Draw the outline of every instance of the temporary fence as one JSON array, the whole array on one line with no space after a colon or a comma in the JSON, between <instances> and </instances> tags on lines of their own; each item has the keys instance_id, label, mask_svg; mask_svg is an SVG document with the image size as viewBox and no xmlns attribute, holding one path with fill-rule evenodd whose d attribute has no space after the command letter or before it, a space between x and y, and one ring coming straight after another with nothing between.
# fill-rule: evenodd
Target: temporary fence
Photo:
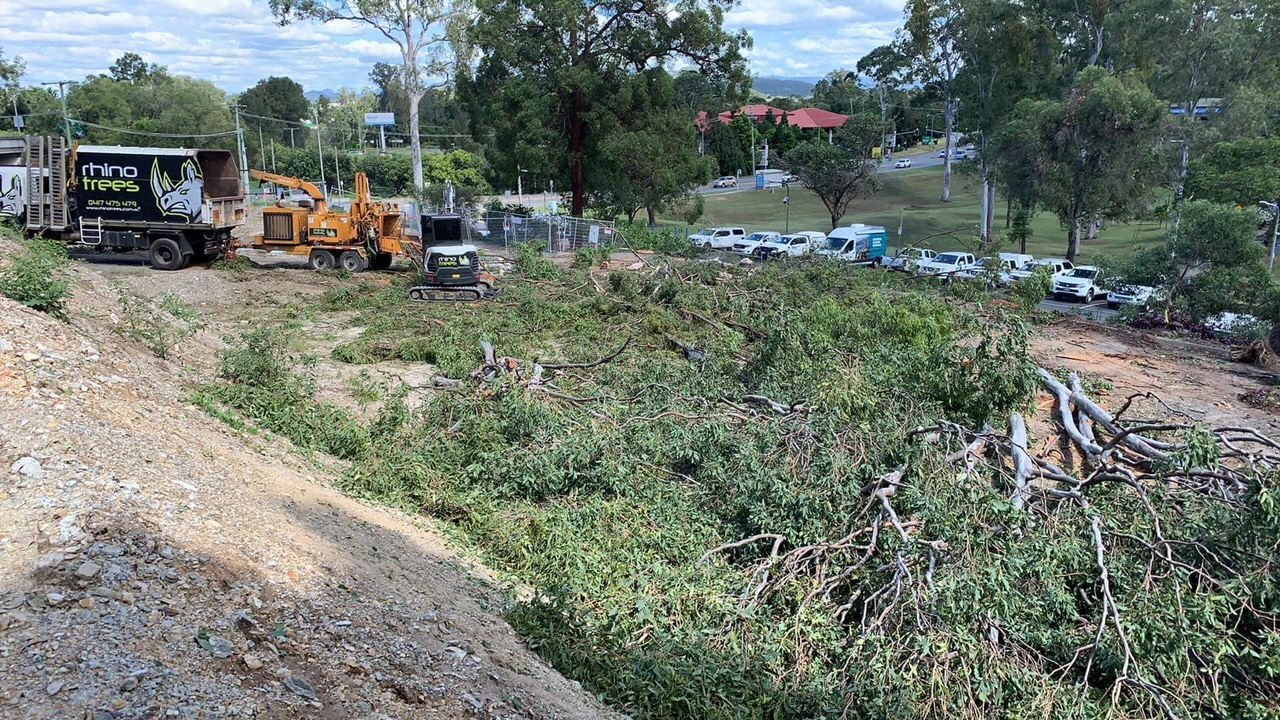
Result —
<instances>
[{"instance_id":1,"label":"temporary fence","mask_svg":"<svg viewBox=\"0 0 1280 720\"><path fill-rule=\"evenodd\" d=\"M619 234L613 223L599 219L581 218L563 215L521 215L499 211L488 210L484 212L474 224L475 229L490 242L500 242L506 247L519 244L535 244L545 248L547 252L570 252L582 247L608 245L619 239Z\"/></svg>"}]
</instances>

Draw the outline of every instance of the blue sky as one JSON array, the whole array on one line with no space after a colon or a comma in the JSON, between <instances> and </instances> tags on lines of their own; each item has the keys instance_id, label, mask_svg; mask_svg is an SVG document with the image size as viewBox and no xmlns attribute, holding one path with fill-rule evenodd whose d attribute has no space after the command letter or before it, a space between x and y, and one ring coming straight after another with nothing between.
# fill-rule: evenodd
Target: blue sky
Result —
<instances>
[{"instance_id":1,"label":"blue sky","mask_svg":"<svg viewBox=\"0 0 1280 720\"><path fill-rule=\"evenodd\" d=\"M117 56L130 50L170 68L172 72L208 79L229 92L238 92L269 75L289 75L310 89L368 86L367 72L376 61L399 62L397 48L372 30L356 23L306 23L279 27L271 19L266 0L165 0L156 3L131 0L0 0L0 46L7 56L20 55L28 62L27 83L79 78L104 71ZM888 41L902 20L903 0L866 0L854 3L825 0L744 0L728 16L728 27L748 29L756 43L750 54L752 73L768 76L820 76L837 67L852 68L865 52Z\"/></svg>"}]
</instances>

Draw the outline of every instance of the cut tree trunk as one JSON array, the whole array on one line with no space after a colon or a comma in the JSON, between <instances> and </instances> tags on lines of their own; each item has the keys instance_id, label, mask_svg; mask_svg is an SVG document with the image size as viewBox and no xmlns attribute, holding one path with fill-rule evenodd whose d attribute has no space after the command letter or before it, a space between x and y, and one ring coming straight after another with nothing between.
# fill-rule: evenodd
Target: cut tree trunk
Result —
<instances>
[{"instance_id":1,"label":"cut tree trunk","mask_svg":"<svg viewBox=\"0 0 1280 720\"><path fill-rule=\"evenodd\" d=\"M574 217L584 217L587 191L584 157L587 126L584 114L586 110L583 106L584 99L581 91L575 89L572 94L572 99L569 117L570 187L572 196L571 213Z\"/></svg>"}]
</instances>

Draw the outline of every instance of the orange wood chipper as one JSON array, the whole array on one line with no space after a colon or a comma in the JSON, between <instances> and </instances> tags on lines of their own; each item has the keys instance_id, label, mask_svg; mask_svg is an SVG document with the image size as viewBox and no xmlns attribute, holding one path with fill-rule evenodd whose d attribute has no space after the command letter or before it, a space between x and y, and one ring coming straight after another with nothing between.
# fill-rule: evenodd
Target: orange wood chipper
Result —
<instances>
[{"instance_id":1,"label":"orange wood chipper","mask_svg":"<svg viewBox=\"0 0 1280 720\"><path fill-rule=\"evenodd\" d=\"M292 201L283 199L263 210L263 233L254 236L252 245L255 249L284 252L307 257L309 266L316 271L339 267L354 273L368 268L388 269L395 257L403 254L405 249L401 210L397 203L372 202L367 175L358 172L355 177L356 192L349 211L331 210L323 192L308 181L258 170L250 170L251 178L286 188L301 190L307 197Z\"/></svg>"}]
</instances>

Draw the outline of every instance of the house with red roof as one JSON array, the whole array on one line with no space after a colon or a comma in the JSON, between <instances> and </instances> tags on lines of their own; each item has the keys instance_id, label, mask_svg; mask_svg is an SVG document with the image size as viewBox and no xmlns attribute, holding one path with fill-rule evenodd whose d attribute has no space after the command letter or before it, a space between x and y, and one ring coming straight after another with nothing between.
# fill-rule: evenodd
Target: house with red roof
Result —
<instances>
[{"instance_id":1,"label":"house with red roof","mask_svg":"<svg viewBox=\"0 0 1280 720\"><path fill-rule=\"evenodd\" d=\"M845 115L813 107L788 110L763 104L749 104L737 110L731 110L719 113L717 120L724 125L729 125L739 114L748 117L753 123L760 124L764 123L771 112L775 123L782 123L784 118L789 125L803 130L826 131L829 139L834 130L843 126L849 117ZM700 111L695 119L695 124L700 131L706 131L711 125L711 121L706 111Z\"/></svg>"}]
</instances>

